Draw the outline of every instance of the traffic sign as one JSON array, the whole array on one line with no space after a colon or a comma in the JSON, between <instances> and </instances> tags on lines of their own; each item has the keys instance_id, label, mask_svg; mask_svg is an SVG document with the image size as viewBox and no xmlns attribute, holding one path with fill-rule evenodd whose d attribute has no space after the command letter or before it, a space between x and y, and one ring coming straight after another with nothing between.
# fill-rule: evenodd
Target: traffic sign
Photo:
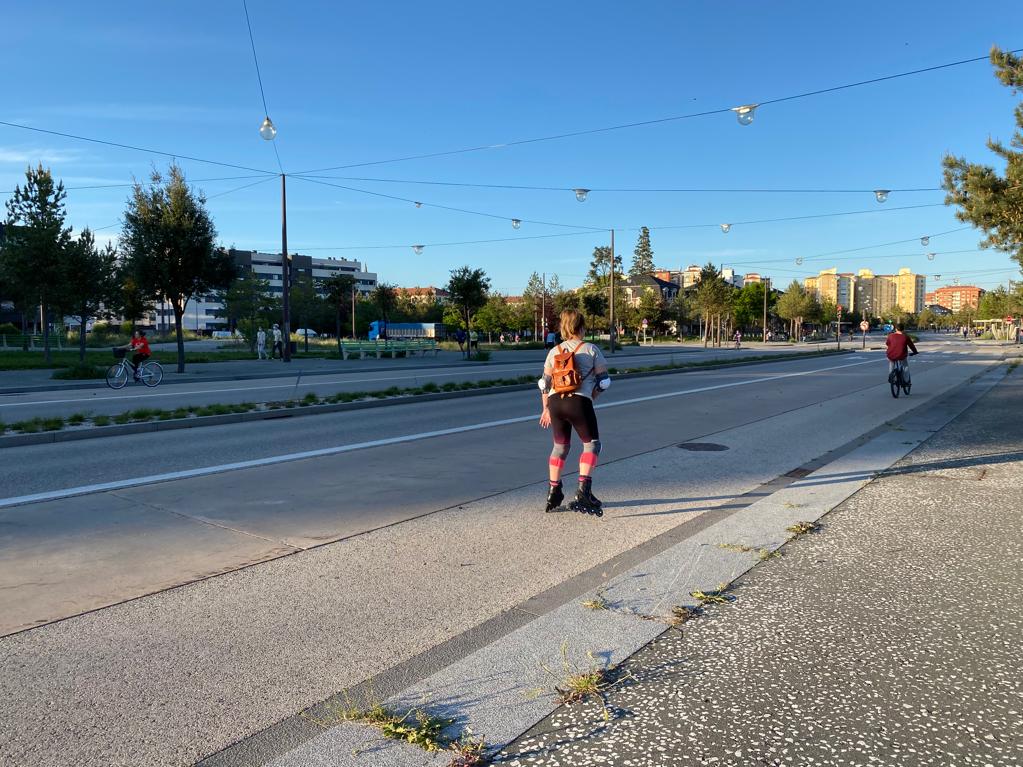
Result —
<instances>
[{"instance_id":1,"label":"traffic sign","mask_svg":"<svg viewBox=\"0 0 1023 767\"><path fill-rule=\"evenodd\" d=\"M644 318L642 321L642 326L643 328L647 328L648 326L648 320Z\"/></svg>"},{"instance_id":2,"label":"traffic sign","mask_svg":"<svg viewBox=\"0 0 1023 767\"><path fill-rule=\"evenodd\" d=\"M1015 318L1012 316L1006 316L1003 320L1008 323L1013 323Z\"/></svg>"},{"instance_id":3,"label":"traffic sign","mask_svg":"<svg viewBox=\"0 0 1023 767\"><path fill-rule=\"evenodd\" d=\"M837 313L842 315L843 309L842 305L837 305Z\"/></svg>"},{"instance_id":4,"label":"traffic sign","mask_svg":"<svg viewBox=\"0 0 1023 767\"><path fill-rule=\"evenodd\" d=\"M864 320L865 321L861 321L860 326L859 324L860 330L864 333L868 331L870 326L868 322Z\"/></svg>"}]
</instances>

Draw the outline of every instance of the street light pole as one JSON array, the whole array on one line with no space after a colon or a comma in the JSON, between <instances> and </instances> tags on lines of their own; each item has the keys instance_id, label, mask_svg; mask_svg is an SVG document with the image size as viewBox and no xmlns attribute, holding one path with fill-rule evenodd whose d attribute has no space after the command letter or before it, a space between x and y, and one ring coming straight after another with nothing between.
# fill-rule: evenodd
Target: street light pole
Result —
<instances>
[{"instance_id":1,"label":"street light pole","mask_svg":"<svg viewBox=\"0 0 1023 767\"><path fill-rule=\"evenodd\" d=\"M763 314L763 342L767 343L767 319L768 297L768 293L770 289L770 278L764 278L764 291Z\"/></svg>"},{"instance_id":2,"label":"street light pole","mask_svg":"<svg viewBox=\"0 0 1023 767\"><path fill-rule=\"evenodd\" d=\"M283 339L282 357L284 362L291 362L290 337L290 297L291 265L288 253L287 240L286 182L286 177L282 172L281 180L282 240L282 293L283 325L282 329Z\"/></svg>"},{"instance_id":3,"label":"street light pole","mask_svg":"<svg viewBox=\"0 0 1023 767\"><path fill-rule=\"evenodd\" d=\"M610 350L611 354L615 354L615 336L616 332L615 311L615 290L614 286L615 280L615 271L614 267L615 255L615 229L610 229L610 300L609 311L610 327L609 334Z\"/></svg>"}]
</instances>

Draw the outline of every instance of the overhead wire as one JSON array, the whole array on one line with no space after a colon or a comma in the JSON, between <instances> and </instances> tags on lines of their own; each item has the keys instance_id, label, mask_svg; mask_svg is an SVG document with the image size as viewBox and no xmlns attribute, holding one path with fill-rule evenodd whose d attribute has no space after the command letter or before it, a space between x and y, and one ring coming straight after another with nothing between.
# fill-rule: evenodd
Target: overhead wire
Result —
<instances>
[{"instance_id":1,"label":"overhead wire","mask_svg":"<svg viewBox=\"0 0 1023 767\"><path fill-rule=\"evenodd\" d=\"M212 165L267 174L277 175L272 171L197 157L180 153L174 153L127 144L88 137L0 120L0 125L23 130L57 136L107 146L167 157L174 159L180 159Z\"/></svg>"},{"instance_id":2,"label":"overhead wire","mask_svg":"<svg viewBox=\"0 0 1023 767\"><path fill-rule=\"evenodd\" d=\"M732 112L734 107L729 106L699 112L561 133L550 135L443 151L403 156L381 160L359 162L301 171L302 175L361 167L464 154L556 140L679 121ZM921 74L971 63L989 60L989 56L981 56L899 73L761 101L756 106L781 103ZM1020 53L1023 49L1013 49L1010 53Z\"/></svg>"},{"instance_id":3,"label":"overhead wire","mask_svg":"<svg viewBox=\"0 0 1023 767\"><path fill-rule=\"evenodd\" d=\"M247 7L247 0L242 0L249 38L254 61L259 89L264 110L265 117L269 120L269 111L267 105L258 59L249 13ZM271 142L280 172L284 176L284 171L275 139Z\"/></svg>"}]
</instances>

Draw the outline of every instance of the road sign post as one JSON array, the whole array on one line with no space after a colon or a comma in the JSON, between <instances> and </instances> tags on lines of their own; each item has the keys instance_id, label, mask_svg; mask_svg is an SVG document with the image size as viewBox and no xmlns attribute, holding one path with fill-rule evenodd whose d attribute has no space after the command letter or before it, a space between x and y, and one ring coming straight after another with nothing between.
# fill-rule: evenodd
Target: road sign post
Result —
<instances>
[{"instance_id":1,"label":"road sign post","mask_svg":"<svg viewBox=\"0 0 1023 767\"><path fill-rule=\"evenodd\" d=\"M861 348L865 349L865 339L866 333L869 329L869 322L862 320L859 327L860 327L862 334L862 346Z\"/></svg>"},{"instance_id":2,"label":"road sign post","mask_svg":"<svg viewBox=\"0 0 1023 767\"><path fill-rule=\"evenodd\" d=\"M837 323L836 328L837 350L841 351L842 313L843 309L841 305L837 305Z\"/></svg>"}]
</instances>

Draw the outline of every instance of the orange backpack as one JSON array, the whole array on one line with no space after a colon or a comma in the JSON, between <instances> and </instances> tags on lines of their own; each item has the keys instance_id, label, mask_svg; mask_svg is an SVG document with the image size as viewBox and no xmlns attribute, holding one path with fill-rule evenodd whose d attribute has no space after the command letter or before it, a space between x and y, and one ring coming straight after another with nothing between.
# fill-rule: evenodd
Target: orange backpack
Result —
<instances>
[{"instance_id":1,"label":"orange backpack","mask_svg":"<svg viewBox=\"0 0 1023 767\"><path fill-rule=\"evenodd\" d=\"M581 343L573 350L569 351L566 345L558 354L554 355L552 362L552 387L553 393L562 394L570 394L578 390L582 382L573 356L582 344Z\"/></svg>"}]
</instances>

